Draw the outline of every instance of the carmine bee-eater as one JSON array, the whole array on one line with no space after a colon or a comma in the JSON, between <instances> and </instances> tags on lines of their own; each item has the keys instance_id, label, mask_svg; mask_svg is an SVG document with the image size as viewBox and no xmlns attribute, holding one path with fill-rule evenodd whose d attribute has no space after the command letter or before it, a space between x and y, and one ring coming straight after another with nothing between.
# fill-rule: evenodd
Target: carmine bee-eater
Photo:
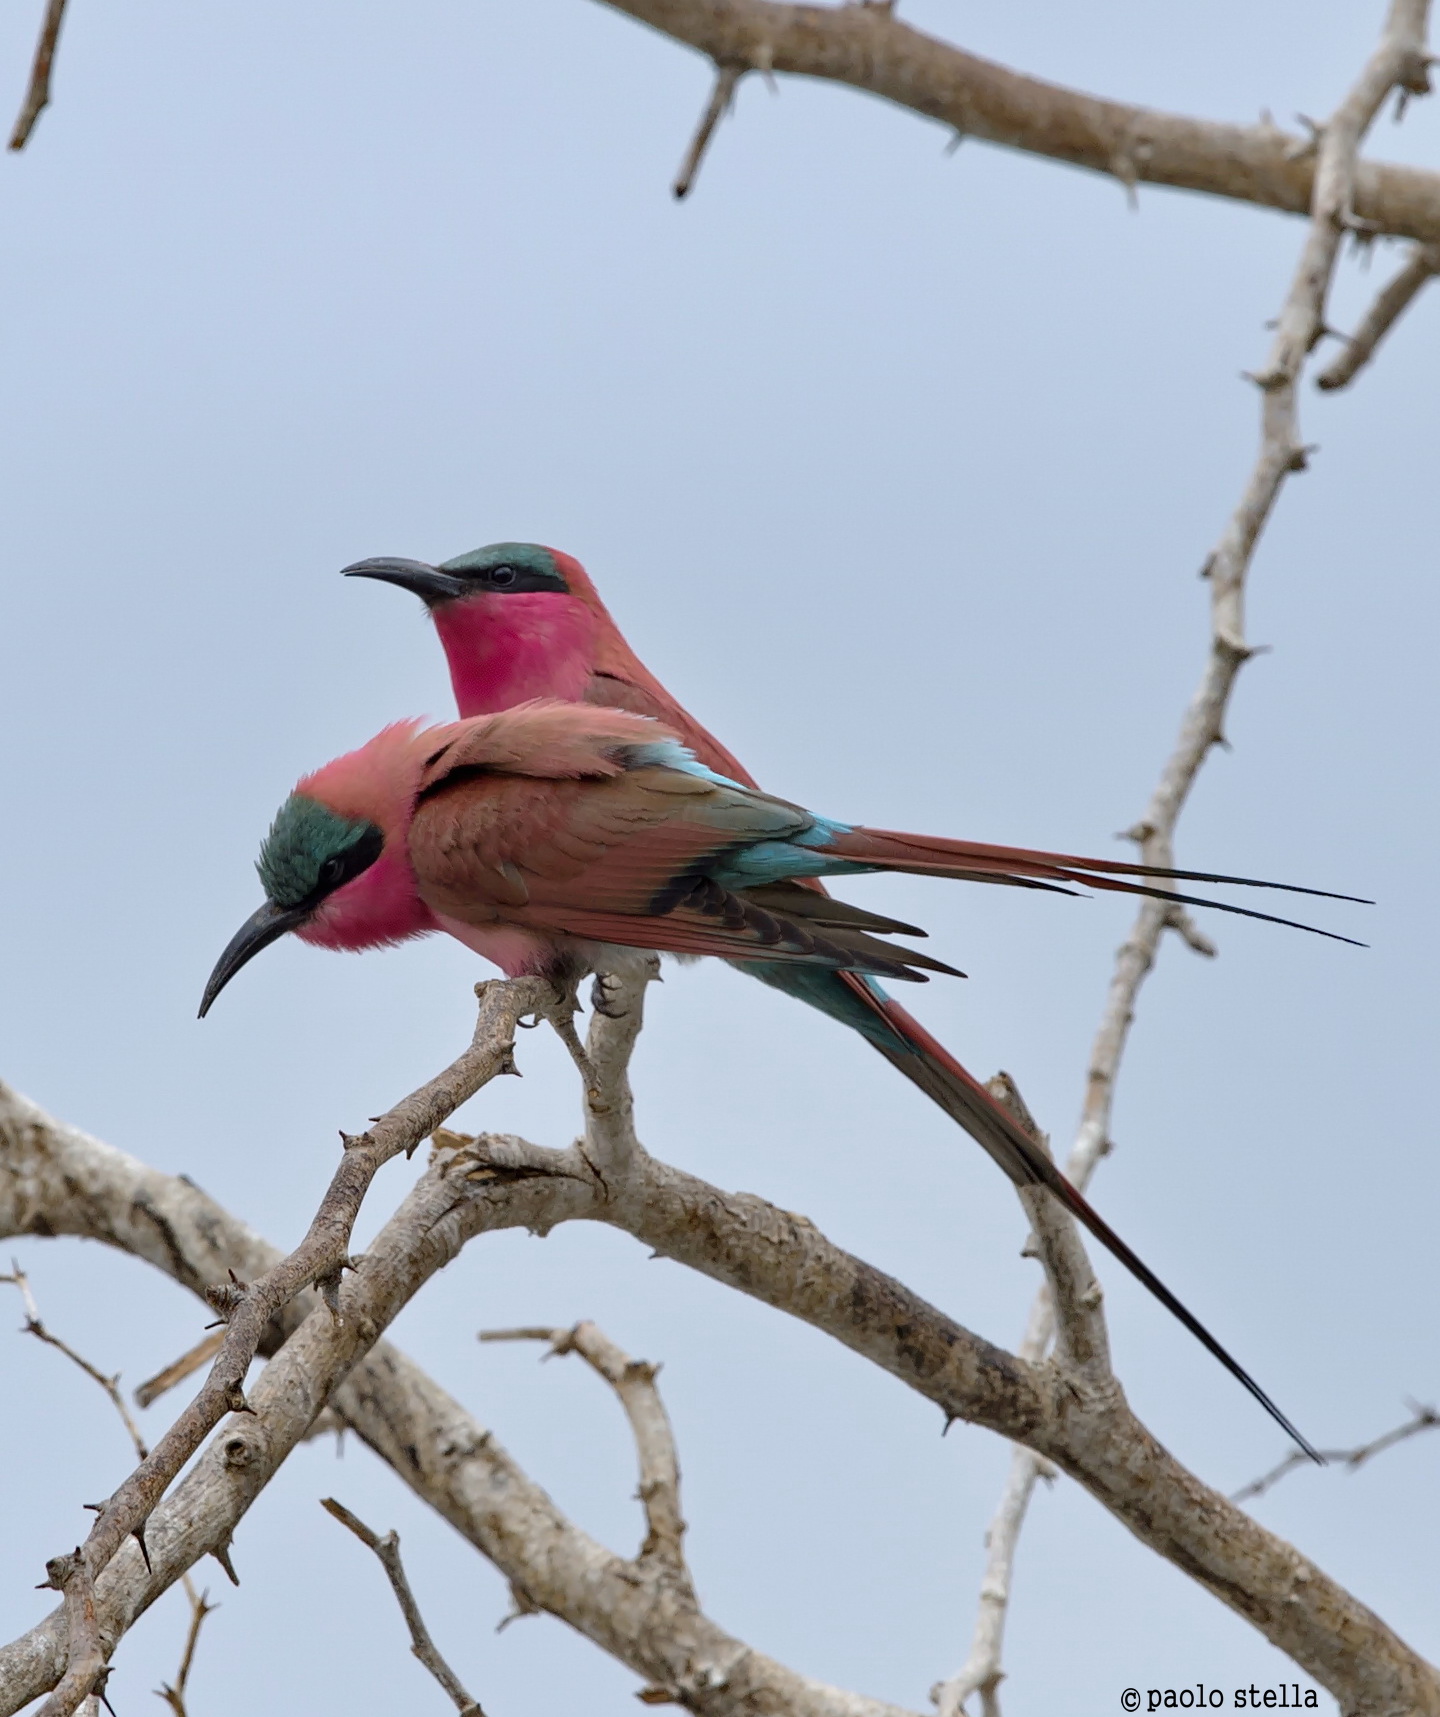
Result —
<instances>
[{"instance_id":1,"label":"carmine bee-eater","mask_svg":"<svg viewBox=\"0 0 1440 1717\"><path fill-rule=\"evenodd\" d=\"M954 971L937 960L883 938L919 931L803 887L817 877L889 871L1025 886L1058 887L1080 882L1132 892L1151 892L1133 866L877 830L829 820L710 769L671 731L648 716L545 698L432 729L402 722L299 782L263 842L258 868L267 899L221 954L205 990L201 1015L244 963L288 930L321 947L362 950L443 929L514 976L540 973L564 983L625 969L637 950L755 960L816 975L847 973L864 989L878 976L923 981L925 970ZM1224 1363L1308 1453L1310 1448L1255 1383L1036 1151L1044 1169L1026 1177L1048 1185Z\"/></svg>"}]
</instances>

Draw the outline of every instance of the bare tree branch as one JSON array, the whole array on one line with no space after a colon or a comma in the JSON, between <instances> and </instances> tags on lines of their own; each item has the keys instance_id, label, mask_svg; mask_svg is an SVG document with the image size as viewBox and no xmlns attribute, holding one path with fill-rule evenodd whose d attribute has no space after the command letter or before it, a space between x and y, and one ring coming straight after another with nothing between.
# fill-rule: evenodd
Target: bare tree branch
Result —
<instances>
[{"instance_id":1,"label":"bare tree branch","mask_svg":"<svg viewBox=\"0 0 1440 1717\"><path fill-rule=\"evenodd\" d=\"M1012 1588L1015 1553L1036 1479L1054 1482L1055 1468L1031 1450L1017 1445L1013 1450L1007 1479L985 1537L986 1567L979 1591L976 1620L969 1656L953 1677L933 1686L929 1695L943 1717L958 1717L972 1695L980 1697L982 1717L999 1717L998 1686L1004 1678L1003 1659L1004 1631Z\"/></svg>"},{"instance_id":2,"label":"bare tree branch","mask_svg":"<svg viewBox=\"0 0 1440 1717\"><path fill-rule=\"evenodd\" d=\"M10 151L18 151L24 148L42 111L49 104L51 71L66 7L66 0L47 0L47 6L33 62L28 88L8 145Z\"/></svg>"},{"instance_id":3,"label":"bare tree branch","mask_svg":"<svg viewBox=\"0 0 1440 1717\"><path fill-rule=\"evenodd\" d=\"M630 1232L648 1247L802 1318L871 1359L937 1404L947 1416L985 1425L1029 1446L1081 1482L1144 1541L1222 1598L1334 1692L1348 1712L1440 1711L1440 1678L1317 1568L1186 1472L1131 1415L1118 1388L1106 1399L1075 1392L1073 1372L1048 1365L1035 1368L984 1343L905 1288L841 1251L804 1220L747 1195L728 1194L647 1157L624 1196L601 1190L587 1213ZM586 1214L582 1189L559 1177L506 1189L477 1179L477 1198L510 1204L502 1220L535 1227L535 1211L517 1207L531 1196L550 1205L549 1217ZM486 1164L559 1166L565 1156L500 1135L440 1153L452 1177L484 1176ZM1360 1626L1367 1642L1357 1653L1349 1627ZM467 1228L480 1214L462 1211ZM1408 1666L1398 1670L1394 1647Z\"/></svg>"},{"instance_id":4,"label":"bare tree branch","mask_svg":"<svg viewBox=\"0 0 1440 1717\"><path fill-rule=\"evenodd\" d=\"M441 1686L462 1717L485 1717L482 1708L468 1693L435 1645L422 1617L405 1573L400 1555L398 1535L393 1529L381 1537L334 1498L324 1498L320 1505L376 1554L391 1584L411 1636L413 1654Z\"/></svg>"},{"instance_id":5,"label":"bare tree branch","mask_svg":"<svg viewBox=\"0 0 1440 1717\"><path fill-rule=\"evenodd\" d=\"M1353 1471L1377 1455L1416 1435L1440 1426L1440 1411L1430 1406L1414 1406L1410 1420L1365 1444L1348 1449L1330 1449L1322 1451L1327 1463L1344 1466ZM1239 1503L1264 1494L1298 1465L1310 1464L1302 1455L1298 1461L1286 1458L1274 1467L1233 1494L1230 1500Z\"/></svg>"},{"instance_id":6,"label":"bare tree branch","mask_svg":"<svg viewBox=\"0 0 1440 1717\"><path fill-rule=\"evenodd\" d=\"M1035 1365L1042 1361L1053 1337L1057 1356L1093 1389L1119 1391L1111 1372L1102 1294L1074 1222L1055 1200L1037 1188L1018 1188L1020 1198L1031 1221L1032 1235L1026 1253L1040 1257L1048 1280L1038 1291L1017 1357ZM932 1687L929 1695L943 1717L958 1717L971 1695L980 1696L982 1717L999 1717L998 1685L1002 1679L1003 1639L1019 1535L1037 1477L1053 1483L1056 1468L1032 1449L1015 1446L1005 1486L986 1535L987 1563L981 1584L971 1652L955 1676ZM1036 1125L1013 1080L1003 1071L987 1082L987 1089L1049 1153L1049 1142Z\"/></svg>"},{"instance_id":7,"label":"bare tree branch","mask_svg":"<svg viewBox=\"0 0 1440 1717\"><path fill-rule=\"evenodd\" d=\"M197 1595L187 1573L182 1582L191 1606L191 1619L175 1684L163 1684L156 1694L169 1705L175 1717L188 1717L185 1697L201 1630L207 1617L221 1606L208 1603L208 1590Z\"/></svg>"},{"instance_id":8,"label":"bare tree branch","mask_svg":"<svg viewBox=\"0 0 1440 1717\"><path fill-rule=\"evenodd\" d=\"M119 1374L107 1376L47 1328L42 1321L27 1277L16 1261L12 1261L12 1274L0 1275L0 1282L15 1285L21 1294L25 1309L24 1331L60 1352L101 1388L115 1409L132 1443L138 1459L142 1461L147 1457L148 1448L134 1419L127 1407L119 1388Z\"/></svg>"},{"instance_id":9,"label":"bare tree branch","mask_svg":"<svg viewBox=\"0 0 1440 1717\"><path fill-rule=\"evenodd\" d=\"M1188 796L1211 748L1223 742L1224 722L1238 672L1253 653L1244 636L1244 591L1255 548L1289 474L1306 468L1295 398L1305 362L1325 331L1325 305L1346 231L1355 228L1359 146L1392 89L1429 90L1425 43L1429 0L1391 0L1380 42L1330 120L1318 129L1310 226L1280 315L1266 368L1253 379L1261 392L1261 445L1241 499L1205 567L1211 590L1211 641L1208 661L1149 805L1130 833L1147 865L1174 867L1174 834ZM1108 1148L1115 1087L1140 992L1168 927L1197 947L1179 908L1147 899L1117 957L1089 1067L1081 1123L1064 1172L1083 1192ZM987 1566L970 1654L961 1670L933 1691L940 1717L959 1717L969 1696L978 1692L997 1712L1004 1621L1017 1542L1039 1470L1033 1451L1017 1450L987 1536ZM1042 1291L1035 1304L1021 1352L1039 1358L1053 1333L1053 1315ZM1196 951L1214 953L1207 942Z\"/></svg>"},{"instance_id":10,"label":"bare tree branch","mask_svg":"<svg viewBox=\"0 0 1440 1717\"><path fill-rule=\"evenodd\" d=\"M845 83L941 122L958 138L968 136L1112 176L1130 192L1142 182L1191 190L1303 215L1313 202L1314 150L1309 140L1279 129L1268 116L1249 128L1174 114L1093 96L1013 71L907 26L887 5L802 6L759 0L605 0L606 4L701 52L718 67L716 91L675 184L676 195L684 195L727 98L719 83L753 69ZM1376 232L1432 244L1440 241L1440 174L1394 164L1364 163L1356 175L1355 213ZM48 98L50 71L65 0L49 0L30 87L9 147L21 148ZM1422 56L1406 65L1401 91L1424 94L1428 71Z\"/></svg>"},{"instance_id":11,"label":"bare tree branch","mask_svg":"<svg viewBox=\"0 0 1440 1717\"><path fill-rule=\"evenodd\" d=\"M783 1711L801 1717L906 1717L897 1708L815 1683L744 1645L698 1611L663 1565L624 1561L581 1533L463 1410L392 1347L369 1348L410 1296L477 1231L518 1224L542 1230L563 1217L536 1194L543 1179L569 1200L579 1186L592 1205L607 1195L578 1152L507 1151L503 1145L452 1175L451 1153L442 1152L339 1290L339 1319L306 1295L311 1314L268 1366L250 1395L252 1414L222 1431L150 1518L151 1570L123 1550L102 1575L99 1623L108 1651L167 1584L202 1555L224 1553L238 1521L334 1392L334 1406L419 1494L490 1556L529 1606L557 1613L623 1662L672 1699L702 1699L713 1717ZM0 1085L0 1232L83 1233L132 1249L201 1292L205 1270L222 1282L236 1265L262 1271L280 1256L187 1182L160 1174L50 1118ZM62 1611L0 1653L0 1711L7 1717L54 1683L64 1668L66 1635ZM600 1068L633 1039L641 1021L639 992L591 1037L590 1056ZM598 1097L601 1115L625 1115L629 1098L615 1088Z\"/></svg>"},{"instance_id":12,"label":"bare tree branch","mask_svg":"<svg viewBox=\"0 0 1440 1717\"><path fill-rule=\"evenodd\" d=\"M1031 1223L1032 1244L1026 1247L1026 1254L1039 1257L1047 1277L1041 1293L1050 1308L1057 1356L1088 1388L1106 1391L1114 1387L1103 1308L1103 1297L1072 1217L1057 1201L1038 1185L1016 1188ZM1049 1141L1036 1124L1014 1081L1003 1071L986 1083L989 1092L1049 1156ZM1037 1360L1043 1357L1043 1349L1033 1356Z\"/></svg>"},{"instance_id":13,"label":"bare tree branch","mask_svg":"<svg viewBox=\"0 0 1440 1717\"><path fill-rule=\"evenodd\" d=\"M224 1344L225 1336L223 1329L213 1331L159 1373L137 1386L134 1395L135 1403L143 1409L150 1407L162 1395L214 1359Z\"/></svg>"},{"instance_id":14,"label":"bare tree branch","mask_svg":"<svg viewBox=\"0 0 1440 1717\"><path fill-rule=\"evenodd\" d=\"M64 1633L65 1669L47 1704L64 1700L73 1711L93 1697L104 1699L104 1687L110 1673L97 1619L95 1582L80 1546L46 1561L46 1579L36 1589L52 1588L62 1593L62 1608L57 1616Z\"/></svg>"},{"instance_id":15,"label":"bare tree branch","mask_svg":"<svg viewBox=\"0 0 1440 1717\"><path fill-rule=\"evenodd\" d=\"M222 1431L150 1519L152 1574L125 1548L96 1583L99 1627L110 1646L154 1597L199 1557L227 1543L236 1523L333 1393L337 1409L415 1489L489 1554L529 1603L556 1612L674 1697L726 1715L758 1710L873 1717L885 1707L814 1684L753 1652L684 1604L673 1580L645 1577L577 1532L461 1410L391 1350L365 1359L380 1333L421 1285L477 1233L517 1226L544 1233L561 1221L589 1218L621 1228L654 1250L808 1322L880 1365L943 1411L1024 1443L1078 1480L1138 1537L1237 1611L1333 1693L1354 1717L1440 1712L1440 1676L1373 1614L1316 1566L1183 1469L1131 1415L1117 1386L1105 1397L1074 1388L1075 1372L1050 1362L1034 1367L973 1335L896 1281L837 1248L805 1220L749 1195L730 1194L649 1157L634 1137L622 1153L631 1166L618 1181L601 1180L578 1148L552 1152L505 1134L466 1141L452 1134L339 1293L339 1318L318 1306L265 1369L249 1399L253 1412ZM119 1225L101 1188L103 1148L51 1123L23 1101L0 1090L0 1231L8 1227L13 1185L33 1199L43 1178L53 1201L40 1217L46 1229L113 1235ZM11 1713L65 1673L65 1618L61 1611L0 1652L0 1717ZM593 1067L604 1065L609 1036L634 1037L641 1002L637 994L617 1020L595 1020L588 1053ZM183 1226L172 1182L105 1152L127 1194L141 1176ZM188 1188L210 1231L203 1243L217 1266L225 1214ZM619 1130L625 1104L601 1089L605 1127ZM160 1260L180 1277L195 1273L184 1257Z\"/></svg>"},{"instance_id":16,"label":"bare tree branch","mask_svg":"<svg viewBox=\"0 0 1440 1717\"><path fill-rule=\"evenodd\" d=\"M1338 354L1316 379L1316 386L1322 390L1333 391L1345 387L1372 358L1380 342L1426 284L1440 269L1440 246L1417 246L1397 273L1381 291L1352 336L1344 340Z\"/></svg>"},{"instance_id":17,"label":"bare tree branch","mask_svg":"<svg viewBox=\"0 0 1440 1717\"><path fill-rule=\"evenodd\" d=\"M17 1263L12 1260L12 1274L0 1275L0 1282L15 1285L21 1294L27 1316L23 1330L60 1352L101 1388L114 1407L130 1439L138 1459L144 1461L148 1454L148 1447L119 1390L119 1374L107 1376L45 1326L27 1276ZM181 1582L191 1609L191 1621L175 1686L165 1685L158 1694L170 1704L177 1717L185 1717L184 1692L192 1665L201 1627L207 1615L217 1607L208 1604L208 1593L198 1595L187 1572ZM143 1555L149 1556L142 1531L134 1535Z\"/></svg>"},{"instance_id":18,"label":"bare tree branch","mask_svg":"<svg viewBox=\"0 0 1440 1717\"><path fill-rule=\"evenodd\" d=\"M150 1456L117 1386L43 1328L19 1269L33 1334L63 1352L107 1391L134 1439L141 1465L104 1506L85 1546L46 1564L61 1609L0 1655L0 1702L56 1688L40 1717L63 1717L101 1697L114 1644L150 1602L208 1552L224 1562L237 1520L322 1412L337 1411L507 1572L526 1606L553 1609L653 1679L641 1698L722 1712L779 1711L875 1717L892 1709L805 1681L730 1638L700 1613L683 1559L678 1457L654 1379L590 1325L541 1333L555 1351L579 1351L618 1391L635 1435L649 1533L637 1559L624 1563L580 1535L477 1426L468 1442L411 1440L409 1461L451 1467L447 1488L403 1469L392 1426L417 1409L457 1422L460 1410L376 1338L401 1307L469 1238L493 1229L595 1219L830 1333L957 1416L1016 1439L1015 1459L994 1525L974 1647L964 1670L933 1693L944 1717L955 1717L971 1692L997 1717L1002 1637L1015 1550L1035 1478L1061 1466L1150 1545L1220 1596L1338 1695L1347 1713L1440 1712L1436 1673L1343 1590L1180 1468L1131 1415L1111 1368L1099 1289L1072 1223L1047 1199L1025 1198L1046 1280L1017 1356L992 1347L784 1211L710 1187L648 1157L635 1134L627 1068L641 1006L595 1021L585 1047L548 985L492 985L468 1056L346 1146L346 1154L305 1241L285 1260L237 1225L191 1250L169 1210L196 1210L166 1185L152 1205L85 1213L111 1239L206 1291L229 1323L138 1391L148 1402L213 1358L209 1381ZM1312 215L1308 238L1263 371L1261 448L1244 495L1210 561L1212 654L1136 839L1149 864L1172 864L1174 827L1210 746L1220 742L1231 690L1246 659L1242 600L1253 552L1289 472L1305 469L1294 396L1305 361L1325 330L1325 304L1344 233L1410 235L1419 245L1317 385L1345 386L1440 263L1440 175L1357 162L1360 142L1390 90L1428 91L1424 0L1392 0L1383 40L1344 102L1308 145L1274 128L1219 126L1098 100L993 66L900 24L888 4L820 8L743 0L607 0L711 56L717 81L674 188L683 198L744 73L779 70L847 82L940 119L954 130L1112 175L1126 187L1159 182ZM375 1173L509 1062L503 1029L526 1011L547 1013L570 1048L585 1084L586 1137L573 1151L548 1151L513 1137L448 1135L358 1278L342 1278L353 1221ZM1147 902L1117 958L1069 1173L1083 1187L1107 1147L1114 1086L1139 991L1169 927L1202 954L1214 951L1177 906ZM394 1532L380 1539L333 1500L325 1505L382 1558L411 1629L415 1650L462 1711L480 1712L434 1649L406 1584ZM50 0L26 102L9 147L22 148L45 104L65 0ZM56 1199L43 1167L27 1186L1 1188L36 1233L64 1228L75 1189ZM178 1717L207 1602L190 1588L193 1619L176 1686L161 1691ZM1428 1407L1408 1424L1340 1457L1354 1465L1440 1422ZM171 1497L167 1489L227 1412L246 1416L212 1442ZM208 1265L229 1254L265 1255L259 1279L227 1260L228 1282ZM504 1475L511 1513L465 1494ZM242 1383L257 1352L274 1354L250 1403ZM518 1507L552 1554L514 1537ZM1289 1460L1239 1494L1258 1495L1290 1469ZM996 1092L1036 1131L1012 1084ZM0 1136L17 1107L0 1086ZM58 1129L30 1113L22 1124L49 1139ZM158 1548L153 1568L143 1534L148 1519Z\"/></svg>"},{"instance_id":19,"label":"bare tree branch","mask_svg":"<svg viewBox=\"0 0 1440 1717\"><path fill-rule=\"evenodd\" d=\"M641 1564L652 1557L667 1565L673 1575L683 1581L693 1601L693 1591L682 1548L686 1528L680 1505L680 1469L672 1428L656 1383L659 1367L630 1358L592 1322L582 1321L569 1330L527 1328L479 1332L480 1342L540 1339L549 1343L548 1358L577 1352L615 1390L631 1426L639 1462L639 1497L646 1515L647 1535L636 1559Z\"/></svg>"},{"instance_id":20,"label":"bare tree branch","mask_svg":"<svg viewBox=\"0 0 1440 1717\"><path fill-rule=\"evenodd\" d=\"M699 51L716 63L848 84L939 121L957 133L1112 176L1129 190L1139 183L1168 185L1305 215L1314 205L1315 152L1307 140L1280 130L1268 117L1251 128L1208 121L1104 99L1026 76L918 31L881 6L775 4L768 0L605 0L606 4ZM1396 165L1364 164L1357 173L1354 212L1378 231L1430 243L1440 241L1440 174ZM1429 85L1423 49L1407 57L1398 80L1403 90L1423 94Z\"/></svg>"},{"instance_id":21,"label":"bare tree branch","mask_svg":"<svg viewBox=\"0 0 1440 1717\"><path fill-rule=\"evenodd\" d=\"M66 1676L42 1709L39 1717L71 1717L108 1657L99 1644L91 1585L128 1537L142 1532L153 1508L211 1430L228 1414L253 1414L242 1389L245 1376L272 1316L312 1282L338 1305L338 1278L348 1261L348 1241L364 1197L377 1172L394 1156L412 1151L449 1114L498 1074L513 1070L514 1033L520 1016L553 1006L554 988L545 980L521 979L478 986L479 1016L471 1046L449 1069L378 1119L364 1135L342 1137L345 1151L310 1228L298 1247L253 1284L211 1289L208 1297L227 1322L226 1337L205 1384L150 1453L103 1506L79 1555L80 1568L68 1569L61 1587L71 1624Z\"/></svg>"}]
</instances>

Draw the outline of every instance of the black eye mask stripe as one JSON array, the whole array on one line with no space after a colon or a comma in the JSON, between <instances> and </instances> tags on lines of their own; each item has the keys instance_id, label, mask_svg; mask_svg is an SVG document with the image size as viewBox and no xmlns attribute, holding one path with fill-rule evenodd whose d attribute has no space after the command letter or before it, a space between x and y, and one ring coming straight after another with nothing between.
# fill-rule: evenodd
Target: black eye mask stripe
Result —
<instances>
[{"instance_id":1,"label":"black eye mask stripe","mask_svg":"<svg viewBox=\"0 0 1440 1717\"><path fill-rule=\"evenodd\" d=\"M530 591L565 592L566 586L559 574L507 562L474 569L447 565L440 569L478 589L488 589L509 594Z\"/></svg>"},{"instance_id":2,"label":"black eye mask stripe","mask_svg":"<svg viewBox=\"0 0 1440 1717\"><path fill-rule=\"evenodd\" d=\"M384 839L382 830L370 823L354 844L340 854L331 856L321 865L316 888L306 905L317 905L326 897L366 870L378 860L383 849Z\"/></svg>"}]
</instances>

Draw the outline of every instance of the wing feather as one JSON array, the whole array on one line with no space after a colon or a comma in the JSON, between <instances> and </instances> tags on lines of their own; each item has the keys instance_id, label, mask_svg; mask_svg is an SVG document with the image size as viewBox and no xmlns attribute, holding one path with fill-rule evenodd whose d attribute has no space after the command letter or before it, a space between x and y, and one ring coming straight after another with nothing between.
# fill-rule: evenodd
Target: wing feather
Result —
<instances>
[{"instance_id":1,"label":"wing feather","mask_svg":"<svg viewBox=\"0 0 1440 1717\"><path fill-rule=\"evenodd\" d=\"M814 826L808 811L746 787L657 759L656 724L626 712L537 704L441 729L424 778L408 838L421 898L440 915L480 927L502 922L549 937L579 938L674 952L816 964L898 978L921 979L923 969L952 971L939 960L879 941L874 933L904 927L792 886L738 894L715 881L710 868L723 852L796 834Z\"/></svg>"}]
</instances>

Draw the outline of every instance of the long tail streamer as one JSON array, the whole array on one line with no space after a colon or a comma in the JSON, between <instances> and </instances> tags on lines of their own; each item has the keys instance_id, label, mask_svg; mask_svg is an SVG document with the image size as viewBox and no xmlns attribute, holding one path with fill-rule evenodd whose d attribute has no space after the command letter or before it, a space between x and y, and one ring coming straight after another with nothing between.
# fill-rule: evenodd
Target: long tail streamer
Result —
<instances>
[{"instance_id":1,"label":"long tail streamer","mask_svg":"<svg viewBox=\"0 0 1440 1717\"><path fill-rule=\"evenodd\" d=\"M1310 1459L1323 1466L1323 1458L1269 1396L1198 1319L1112 1229L1021 1127L924 1027L894 1001L877 995L864 979L848 973L841 975L853 990L909 1047L909 1051L892 1051L877 1043L885 1057L971 1134L1017 1184L1042 1184L1239 1382Z\"/></svg>"}]
</instances>

